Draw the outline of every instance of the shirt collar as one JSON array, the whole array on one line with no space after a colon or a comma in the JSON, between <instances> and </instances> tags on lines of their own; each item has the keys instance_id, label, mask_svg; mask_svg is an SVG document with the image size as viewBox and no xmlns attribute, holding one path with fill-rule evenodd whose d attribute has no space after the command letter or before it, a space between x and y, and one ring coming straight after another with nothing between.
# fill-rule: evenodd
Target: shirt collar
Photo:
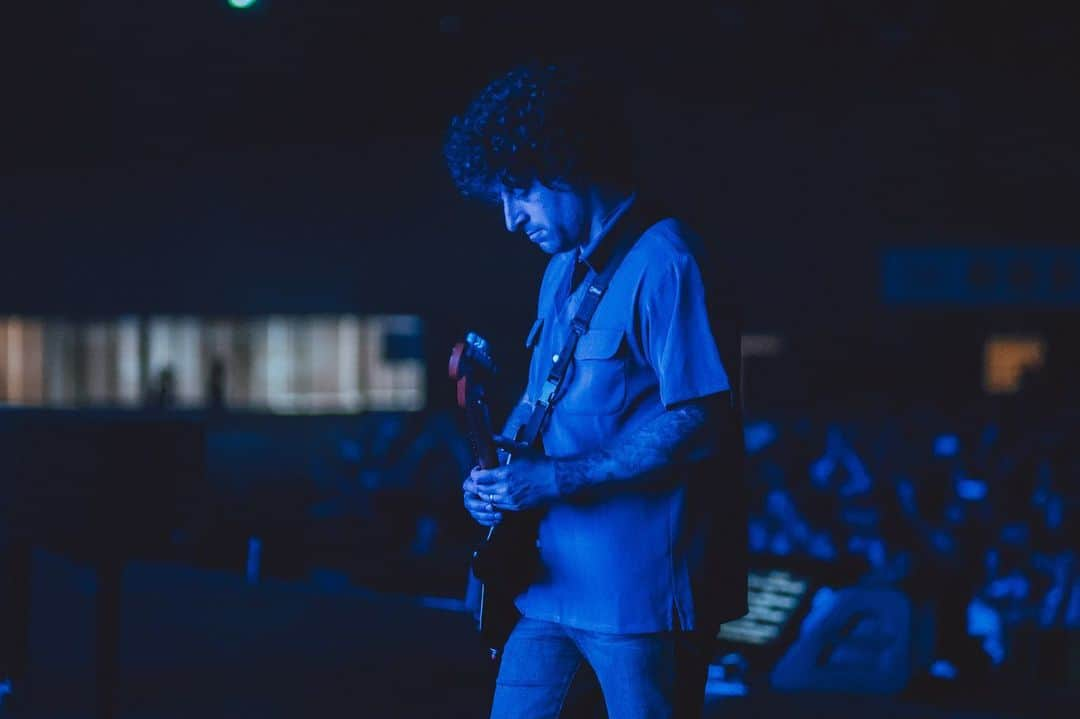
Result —
<instances>
[{"instance_id":1,"label":"shirt collar","mask_svg":"<svg viewBox=\"0 0 1080 719\"><path fill-rule=\"evenodd\" d=\"M636 190L615 206L603 220L599 231L585 244L577 249L576 261L585 263L592 269L596 269L590 261L591 258L602 263L605 258L605 253L597 250L603 239L609 235L612 228L616 223L629 209L634 202L637 195Z\"/></svg>"}]
</instances>

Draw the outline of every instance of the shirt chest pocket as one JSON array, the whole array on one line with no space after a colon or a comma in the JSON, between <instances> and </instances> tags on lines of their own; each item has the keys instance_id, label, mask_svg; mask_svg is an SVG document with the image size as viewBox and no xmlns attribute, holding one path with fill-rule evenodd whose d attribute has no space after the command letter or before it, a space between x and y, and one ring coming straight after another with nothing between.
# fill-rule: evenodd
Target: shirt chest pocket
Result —
<instances>
[{"instance_id":1,"label":"shirt chest pocket","mask_svg":"<svg viewBox=\"0 0 1080 719\"><path fill-rule=\"evenodd\" d=\"M626 353L623 349L624 332L620 329L591 329L579 339L574 352L574 360L565 381L566 392L557 405L568 413L586 415L604 415L618 413L624 409L627 396Z\"/></svg>"}]
</instances>

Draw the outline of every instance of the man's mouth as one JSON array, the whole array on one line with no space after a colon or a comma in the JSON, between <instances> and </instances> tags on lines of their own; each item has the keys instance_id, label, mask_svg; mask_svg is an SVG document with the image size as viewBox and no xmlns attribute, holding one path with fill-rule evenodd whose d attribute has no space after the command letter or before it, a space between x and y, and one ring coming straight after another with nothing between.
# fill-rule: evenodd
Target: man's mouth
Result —
<instances>
[{"instance_id":1,"label":"man's mouth","mask_svg":"<svg viewBox=\"0 0 1080 719\"><path fill-rule=\"evenodd\" d=\"M530 231L527 235L531 241L536 242L542 237L544 233L544 229L538 229Z\"/></svg>"}]
</instances>

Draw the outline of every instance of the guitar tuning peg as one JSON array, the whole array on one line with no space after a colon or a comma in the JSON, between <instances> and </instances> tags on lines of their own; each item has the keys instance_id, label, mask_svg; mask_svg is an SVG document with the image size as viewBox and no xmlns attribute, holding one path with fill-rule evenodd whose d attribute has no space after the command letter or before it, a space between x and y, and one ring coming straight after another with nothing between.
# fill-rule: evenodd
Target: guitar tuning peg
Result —
<instances>
[{"instance_id":1,"label":"guitar tuning peg","mask_svg":"<svg viewBox=\"0 0 1080 719\"><path fill-rule=\"evenodd\" d=\"M475 332L469 332L466 336L466 341L476 350L486 356L487 355L488 345L487 341Z\"/></svg>"}]
</instances>

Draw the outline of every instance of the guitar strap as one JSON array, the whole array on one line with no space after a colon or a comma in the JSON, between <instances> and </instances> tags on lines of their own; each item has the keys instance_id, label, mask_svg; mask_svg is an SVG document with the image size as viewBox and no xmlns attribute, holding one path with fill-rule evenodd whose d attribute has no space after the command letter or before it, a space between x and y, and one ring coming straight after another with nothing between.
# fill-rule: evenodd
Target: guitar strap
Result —
<instances>
[{"instance_id":1,"label":"guitar strap","mask_svg":"<svg viewBox=\"0 0 1080 719\"><path fill-rule=\"evenodd\" d=\"M612 277L623 259L648 226L646 214L640 207L640 201L635 201L622 217L617 219L608 243L602 243L614 248L599 273L591 268L584 279L587 289L571 323L569 333L560 352L553 356L551 368L526 424L524 433L519 439L524 445L533 446L540 434L550 414L579 339L585 334L593 315L605 293ZM574 294L572 287L568 303Z\"/></svg>"}]
</instances>

